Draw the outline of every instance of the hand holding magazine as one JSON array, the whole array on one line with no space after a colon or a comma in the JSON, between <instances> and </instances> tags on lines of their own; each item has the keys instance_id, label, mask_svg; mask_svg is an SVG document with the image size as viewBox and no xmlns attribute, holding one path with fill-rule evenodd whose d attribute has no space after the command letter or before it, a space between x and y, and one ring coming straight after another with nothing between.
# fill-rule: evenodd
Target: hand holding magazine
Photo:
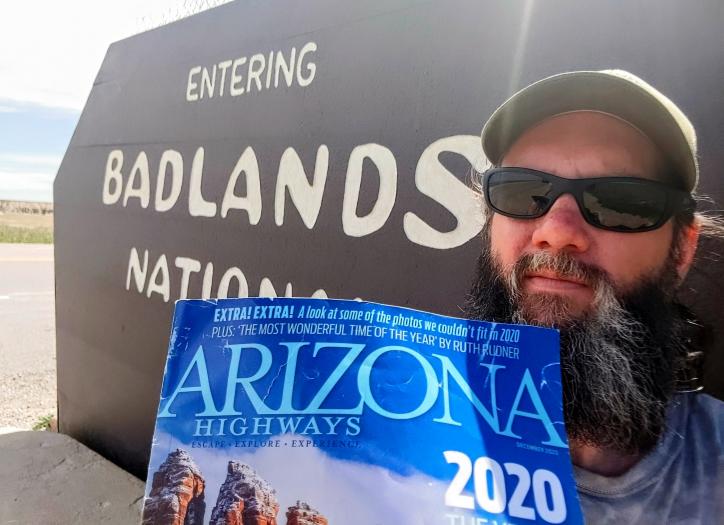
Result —
<instances>
[{"instance_id":1,"label":"hand holding magazine","mask_svg":"<svg viewBox=\"0 0 724 525\"><path fill-rule=\"evenodd\" d=\"M582 523L563 422L558 333L551 329L470 321L368 302L304 299L226 299L177 301L152 450L143 519L143 524L346 525L414 525L550 524Z\"/></svg>"}]
</instances>

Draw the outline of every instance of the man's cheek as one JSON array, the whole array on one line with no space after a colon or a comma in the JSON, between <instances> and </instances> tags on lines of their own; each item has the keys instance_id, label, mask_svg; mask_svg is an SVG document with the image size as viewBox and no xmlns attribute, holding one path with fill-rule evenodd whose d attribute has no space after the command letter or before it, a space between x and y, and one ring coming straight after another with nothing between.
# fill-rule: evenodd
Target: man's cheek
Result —
<instances>
[{"instance_id":1,"label":"man's cheek","mask_svg":"<svg viewBox=\"0 0 724 525\"><path fill-rule=\"evenodd\" d=\"M527 245L530 239L527 226L529 221L525 221L513 219L496 214L491 217L490 235L491 251L496 262L503 268L509 268L517 261L524 252Z\"/></svg>"}]
</instances>

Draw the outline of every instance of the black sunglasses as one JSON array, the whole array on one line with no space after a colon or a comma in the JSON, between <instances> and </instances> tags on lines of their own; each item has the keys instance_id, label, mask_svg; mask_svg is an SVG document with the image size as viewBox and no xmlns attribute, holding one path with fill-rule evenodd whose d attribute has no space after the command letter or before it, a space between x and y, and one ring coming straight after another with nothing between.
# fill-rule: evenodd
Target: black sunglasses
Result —
<instances>
[{"instance_id":1,"label":"black sunglasses","mask_svg":"<svg viewBox=\"0 0 724 525\"><path fill-rule=\"evenodd\" d=\"M538 218L547 213L555 201L563 194L572 194L586 222L598 228L620 232L644 232L659 228L673 215L681 211L694 212L696 203L689 193L652 180L630 177L610 177L570 179L531 169L516 167L503 167L487 170L484 175L484 193L487 203L494 211L509 217L525 219Z\"/></svg>"}]
</instances>

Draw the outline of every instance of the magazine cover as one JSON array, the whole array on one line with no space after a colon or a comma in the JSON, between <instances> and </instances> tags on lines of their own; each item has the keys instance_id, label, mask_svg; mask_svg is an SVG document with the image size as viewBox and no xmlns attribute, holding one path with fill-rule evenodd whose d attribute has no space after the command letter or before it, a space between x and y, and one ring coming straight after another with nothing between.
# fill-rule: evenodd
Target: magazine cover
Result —
<instances>
[{"instance_id":1,"label":"magazine cover","mask_svg":"<svg viewBox=\"0 0 724 525\"><path fill-rule=\"evenodd\" d=\"M359 301L269 298L177 301L150 460L143 517L143 524L326 525L462 525L582 522L563 423L558 334L556 330L457 319L404 308Z\"/></svg>"}]
</instances>

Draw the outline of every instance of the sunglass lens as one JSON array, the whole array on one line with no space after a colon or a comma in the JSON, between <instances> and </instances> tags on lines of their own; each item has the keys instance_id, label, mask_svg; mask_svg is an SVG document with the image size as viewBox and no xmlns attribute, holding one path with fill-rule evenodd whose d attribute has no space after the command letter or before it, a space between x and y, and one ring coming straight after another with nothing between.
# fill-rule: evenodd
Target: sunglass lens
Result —
<instances>
[{"instance_id":1,"label":"sunglass lens","mask_svg":"<svg viewBox=\"0 0 724 525\"><path fill-rule=\"evenodd\" d=\"M503 213L520 217L536 217L544 214L551 202L550 194L553 184L534 174L501 171L493 174L489 178L487 191L490 202L493 207Z\"/></svg>"},{"instance_id":2,"label":"sunglass lens","mask_svg":"<svg viewBox=\"0 0 724 525\"><path fill-rule=\"evenodd\" d=\"M639 183L627 181L608 181L589 185L583 193L583 203L589 218L605 228L634 231L648 229L660 223L666 210L667 199L665 191L661 188L653 184Z\"/></svg>"}]
</instances>

